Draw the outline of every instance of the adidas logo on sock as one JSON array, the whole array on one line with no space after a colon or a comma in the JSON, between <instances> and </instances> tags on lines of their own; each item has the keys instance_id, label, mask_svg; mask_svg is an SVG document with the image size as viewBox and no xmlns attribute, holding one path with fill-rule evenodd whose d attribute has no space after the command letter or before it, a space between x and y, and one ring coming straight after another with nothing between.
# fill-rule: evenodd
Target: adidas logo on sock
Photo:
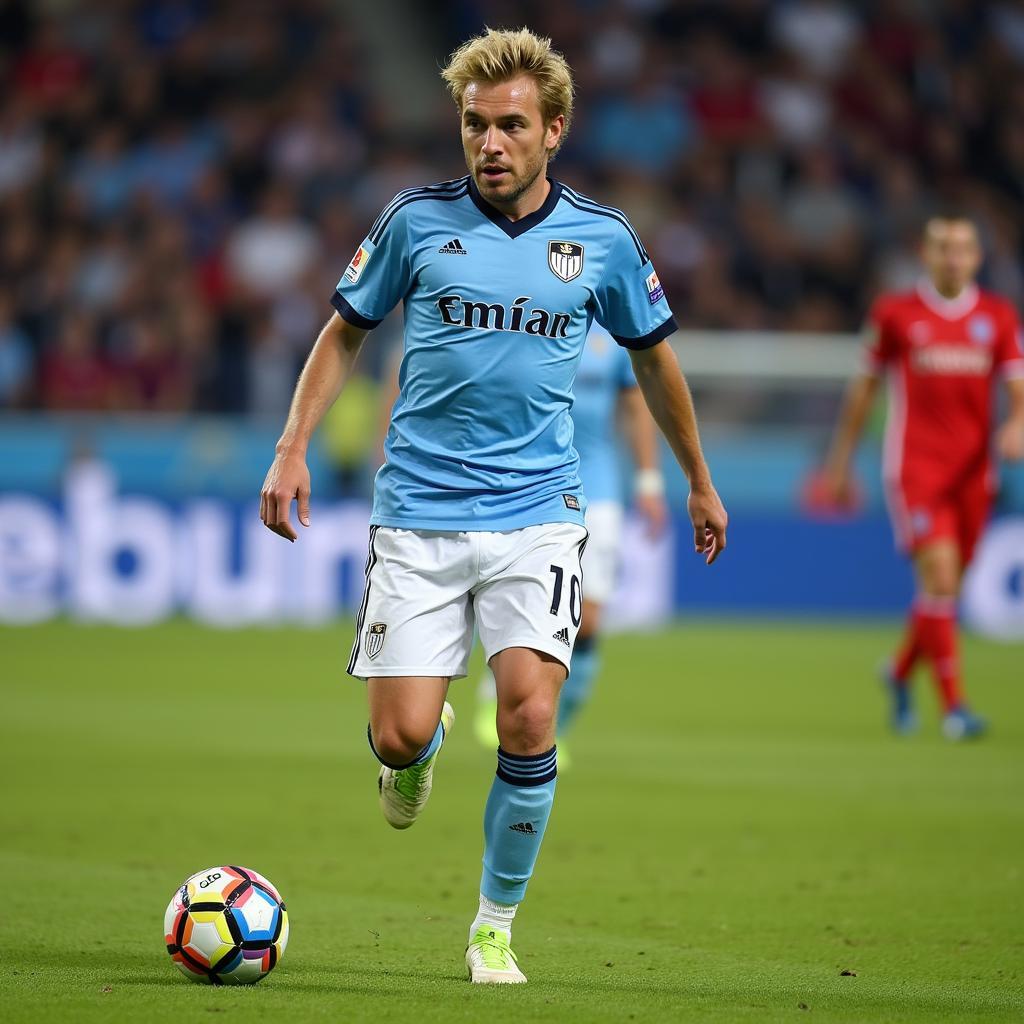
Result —
<instances>
[{"instance_id":1,"label":"adidas logo on sock","mask_svg":"<svg viewBox=\"0 0 1024 1024\"><path fill-rule=\"evenodd\" d=\"M553 634L553 638L563 643L568 647L571 646L567 627L564 627Z\"/></svg>"},{"instance_id":2,"label":"adidas logo on sock","mask_svg":"<svg viewBox=\"0 0 1024 1024\"><path fill-rule=\"evenodd\" d=\"M521 822L509 826L509 830L532 836L537 834L537 833L531 822Z\"/></svg>"},{"instance_id":3,"label":"adidas logo on sock","mask_svg":"<svg viewBox=\"0 0 1024 1024\"><path fill-rule=\"evenodd\" d=\"M438 252L442 254L466 255L469 253L462 246L460 238L454 238L438 249Z\"/></svg>"}]
</instances>

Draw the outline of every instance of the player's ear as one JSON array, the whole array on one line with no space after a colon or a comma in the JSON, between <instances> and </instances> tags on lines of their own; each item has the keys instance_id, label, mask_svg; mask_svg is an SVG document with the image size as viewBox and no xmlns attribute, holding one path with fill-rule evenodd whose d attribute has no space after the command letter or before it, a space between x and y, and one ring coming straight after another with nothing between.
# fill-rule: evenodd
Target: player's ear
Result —
<instances>
[{"instance_id":1,"label":"player's ear","mask_svg":"<svg viewBox=\"0 0 1024 1024\"><path fill-rule=\"evenodd\" d=\"M564 129L565 120L564 115L559 114L548 123L546 133L546 149L553 150L557 147L561 139Z\"/></svg>"}]
</instances>

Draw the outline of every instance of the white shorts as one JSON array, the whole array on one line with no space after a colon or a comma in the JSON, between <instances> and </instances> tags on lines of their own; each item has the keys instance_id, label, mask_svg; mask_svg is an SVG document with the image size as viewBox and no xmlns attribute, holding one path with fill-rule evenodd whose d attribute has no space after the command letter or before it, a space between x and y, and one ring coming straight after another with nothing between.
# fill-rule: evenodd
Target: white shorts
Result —
<instances>
[{"instance_id":1,"label":"white shorts","mask_svg":"<svg viewBox=\"0 0 1024 1024\"><path fill-rule=\"evenodd\" d=\"M623 520L623 506L616 501L601 501L587 505L586 524L589 536L582 564L585 576L585 596L588 601L603 605L609 601L617 583L620 563Z\"/></svg>"},{"instance_id":2,"label":"white shorts","mask_svg":"<svg viewBox=\"0 0 1024 1024\"><path fill-rule=\"evenodd\" d=\"M509 647L526 647L545 652L568 667L582 614L582 558L588 531L573 523L554 523L503 532L451 532L372 527L364 593L348 673L356 677L425 676L458 678L466 675L476 627L487 658Z\"/></svg>"}]
</instances>

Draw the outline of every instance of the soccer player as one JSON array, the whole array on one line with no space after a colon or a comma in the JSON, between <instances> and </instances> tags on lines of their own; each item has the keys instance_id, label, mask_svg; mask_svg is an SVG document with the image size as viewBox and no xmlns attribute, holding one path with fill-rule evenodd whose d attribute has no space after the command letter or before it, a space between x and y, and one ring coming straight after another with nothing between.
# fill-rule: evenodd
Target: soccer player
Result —
<instances>
[{"instance_id":1,"label":"soccer player","mask_svg":"<svg viewBox=\"0 0 1024 1024\"><path fill-rule=\"evenodd\" d=\"M655 426L639 390L628 352L597 324L590 330L575 381L571 416L574 426L573 445L580 456L580 476L587 499L585 522L589 535L583 559L584 591L582 618L572 654L570 672L560 694L556 733L561 768L567 767L565 736L589 696L600 666L598 640L603 608L614 590L620 557L623 509L615 433L617 419L621 419L636 471L634 491L635 506L646 520L651 537L662 533L667 517ZM488 671L479 683L475 735L483 746L493 747L497 741L495 726L497 698L493 675Z\"/></svg>"},{"instance_id":2,"label":"soccer player","mask_svg":"<svg viewBox=\"0 0 1024 1024\"><path fill-rule=\"evenodd\" d=\"M555 714L582 613L580 560L586 540L583 499L569 413L573 379L591 320L596 318L630 354L643 395L688 477L695 546L710 565L725 548L727 518L701 452L692 401L667 338L676 326L646 251L623 213L588 199L545 173L571 122L573 91L570 69L549 42L525 30L487 32L459 47L442 73L457 106L468 176L402 192L383 210L342 275L332 301L337 312L324 327L304 368L261 495L261 519L270 529L294 542L289 505L297 498L299 523L308 527L310 481L304 454L314 428L349 376L363 339L400 300L404 304L405 332L399 392L386 442L386 462L376 476L365 587L348 672L367 681L370 747L381 764L377 785L384 817L396 829L412 826L428 800L438 753L455 716L445 698L451 679L464 676L476 625L499 693L497 770L484 811L484 858L478 910L470 928L465 961L473 983L525 982L511 948L511 925L534 868L552 806L556 779Z\"/></svg>"},{"instance_id":3,"label":"soccer player","mask_svg":"<svg viewBox=\"0 0 1024 1024\"><path fill-rule=\"evenodd\" d=\"M969 709L963 692L956 626L956 608L961 579L987 519L993 494L994 468L990 454L993 413L993 380L1003 378L1009 393L1010 413L995 437L998 456L1012 460L1024 458L1024 363L1016 313L1008 302L973 283L983 257L976 227L967 216L935 216L927 222L921 251L926 275L913 292L880 296L870 314L864 371L851 383L825 469L826 490L839 503L849 500L851 460L883 373L889 378L890 400L884 448L884 480L887 500L897 542L912 557L917 589L904 642L884 673L891 695L891 723L900 734L917 727L909 687L912 669L920 658L932 667L944 712L943 731L952 740L981 736L986 723Z\"/></svg>"}]
</instances>

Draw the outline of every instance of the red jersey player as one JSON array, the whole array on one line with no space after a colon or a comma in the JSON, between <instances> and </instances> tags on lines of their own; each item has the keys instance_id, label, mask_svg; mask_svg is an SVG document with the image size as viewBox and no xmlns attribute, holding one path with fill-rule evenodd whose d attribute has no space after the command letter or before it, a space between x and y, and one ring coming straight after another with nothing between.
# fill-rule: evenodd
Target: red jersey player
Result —
<instances>
[{"instance_id":1,"label":"red jersey player","mask_svg":"<svg viewBox=\"0 0 1024 1024\"><path fill-rule=\"evenodd\" d=\"M962 691L956 627L956 606L962 573L970 560L989 512L996 477L991 452L995 378L1003 378L1010 395L1010 412L994 438L997 456L1010 460L1024 459L1024 361L1016 313L1008 301L978 288L974 280L982 259L977 230L970 218L938 215L927 222L922 249L926 276L913 292L882 295L871 310L863 371L850 386L825 468L826 487L836 502L850 498L850 463L882 375L888 378L890 397L883 458L885 492L898 544L913 560L917 588L905 640L885 672L893 703L893 725L897 732L909 732L916 726L908 686L911 670L919 658L931 663L944 709L943 731L951 740L981 735L986 724L969 710Z\"/></svg>"}]
</instances>

